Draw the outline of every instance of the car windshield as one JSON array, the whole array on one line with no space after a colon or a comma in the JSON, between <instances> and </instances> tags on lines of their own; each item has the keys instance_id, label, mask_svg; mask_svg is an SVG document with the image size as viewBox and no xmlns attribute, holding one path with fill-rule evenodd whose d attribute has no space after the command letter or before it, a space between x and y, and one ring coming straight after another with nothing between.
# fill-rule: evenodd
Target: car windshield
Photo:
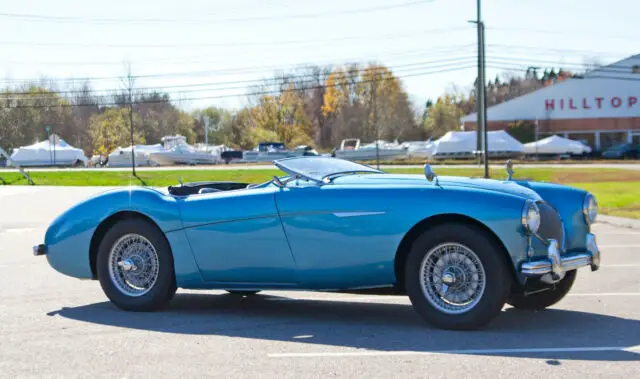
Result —
<instances>
[{"instance_id":1,"label":"car windshield","mask_svg":"<svg viewBox=\"0 0 640 379\"><path fill-rule=\"evenodd\" d=\"M366 172L371 173L381 173L381 171L371 167L353 162L345 160L329 157L293 157L274 161L275 165L283 171L292 176L297 176L319 182L328 177L340 174L346 174Z\"/></svg>"}]
</instances>

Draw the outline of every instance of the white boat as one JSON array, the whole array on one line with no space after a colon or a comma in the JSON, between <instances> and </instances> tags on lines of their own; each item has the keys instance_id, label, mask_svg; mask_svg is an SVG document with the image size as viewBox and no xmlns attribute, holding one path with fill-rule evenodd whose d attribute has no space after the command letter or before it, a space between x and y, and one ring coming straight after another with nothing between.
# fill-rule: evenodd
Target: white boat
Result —
<instances>
[{"instance_id":1,"label":"white boat","mask_svg":"<svg viewBox=\"0 0 640 379\"><path fill-rule=\"evenodd\" d=\"M274 160L298 156L315 156L319 154L311 147L304 145L298 146L293 150L287 150L283 142L262 142L255 148L253 150L244 152L242 162L270 162Z\"/></svg>"},{"instance_id":2,"label":"white boat","mask_svg":"<svg viewBox=\"0 0 640 379\"><path fill-rule=\"evenodd\" d=\"M334 151L335 157L348 160L364 160L387 159L401 157L407 155L407 149L400 146L397 142L377 141L369 144L361 145L360 139L346 139L341 142L340 148Z\"/></svg>"},{"instance_id":3,"label":"white boat","mask_svg":"<svg viewBox=\"0 0 640 379\"><path fill-rule=\"evenodd\" d=\"M18 148L14 150L10 160L21 166L25 167L44 166L77 166L88 167L88 160L82 149L76 148L70 145L54 134L49 137L49 139L31 145ZM7 165L12 164L7 161Z\"/></svg>"},{"instance_id":4,"label":"white boat","mask_svg":"<svg viewBox=\"0 0 640 379\"><path fill-rule=\"evenodd\" d=\"M213 154L206 152L200 151L186 143L186 137L178 135L176 136L167 136L162 138L164 145L164 151L151 152L149 155L149 160L159 165L175 165L184 164L188 165L205 164L214 164L218 162L219 157Z\"/></svg>"},{"instance_id":5,"label":"white boat","mask_svg":"<svg viewBox=\"0 0 640 379\"><path fill-rule=\"evenodd\" d=\"M417 158L422 158L431 159L435 148L435 145L430 139L426 141L408 141L403 143L400 147L406 148L408 157Z\"/></svg>"},{"instance_id":6,"label":"white boat","mask_svg":"<svg viewBox=\"0 0 640 379\"><path fill-rule=\"evenodd\" d=\"M546 155L551 156L574 155L581 155L591 153L591 148L579 141L572 140L555 135L533 142L524 144L524 152L528 155Z\"/></svg>"},{"instance_id":7,"label":"white boat","mask_svg":"<svg viewBox=\"0 0 640 379\"><path fill-rule=\"evenodd\" d=\"M159 144L153 145L134 145L135 159L135 166L152 166L157 164L150 160L150 154L154 152L163 152L164 148ZM131 166L132 161L131 156L132 150L131 145L127 147L119 147L109 154L106 161L107 167L124 167ZM99 162L96 166L100 166Z\"/></svg>"}]
</instances>

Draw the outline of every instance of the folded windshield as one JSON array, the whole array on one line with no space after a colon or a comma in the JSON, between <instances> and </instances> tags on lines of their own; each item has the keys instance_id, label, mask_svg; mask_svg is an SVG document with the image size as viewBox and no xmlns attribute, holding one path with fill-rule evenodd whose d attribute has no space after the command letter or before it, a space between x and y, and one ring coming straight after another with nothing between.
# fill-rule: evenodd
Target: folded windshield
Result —
<instances>
[{"instance_id":1,"label":"folded windshield","mask_svg":"<svg viewBox=\"0 0 640 379\"><path fill-rule=\"evenodd\" d=\"M296 157L283 159L274 161L274 164L283 171L292 176L295 176L319 182L326 178L341 174L362 173L381 173L381 171L371 167L353 162L336 158L328 157L306 156L308 157Z\"/></svg>"}]
</instances>

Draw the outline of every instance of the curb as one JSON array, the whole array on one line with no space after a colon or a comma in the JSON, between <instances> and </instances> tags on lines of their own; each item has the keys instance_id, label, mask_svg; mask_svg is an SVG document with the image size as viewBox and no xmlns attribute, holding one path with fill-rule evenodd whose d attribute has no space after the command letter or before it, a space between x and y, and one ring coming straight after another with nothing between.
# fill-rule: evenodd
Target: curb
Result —
<instances>
[{"instance_id":1,"label":"curb","mask_svg":"<svg viewBox=\"0 0 640 379\"><path fill-rule=\"evenodd\" d=\"M596 223L608 224L613 226L631 229L640 229L640 220L610 216L602 215L598 215Z\"/></svg>"}]
</instances>

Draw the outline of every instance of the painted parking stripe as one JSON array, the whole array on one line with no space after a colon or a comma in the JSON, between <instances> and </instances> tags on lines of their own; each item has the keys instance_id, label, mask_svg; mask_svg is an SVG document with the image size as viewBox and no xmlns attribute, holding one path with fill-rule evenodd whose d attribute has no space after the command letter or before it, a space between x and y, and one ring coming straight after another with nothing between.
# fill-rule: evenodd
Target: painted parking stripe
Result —
<instances>
[{"instance_id":1,"label":"painted parking stripe","mask_svg":"<svg viewBox=\"0 0 640 379\"><path fill-rule=\"evenodd\" d=\"M352 302L383 301L410 301L407 296L370 296L350 297L312 297L292 298L288 297L278 298L267 298L264 300L271 301L339 301ZM595 297L599 296L603 297L610 296L640 296L640 292L623 292L619 293L570 293L566 296L585 297Z\"/></svg>"},{"instance_id":2,"label":"painted parking stripe","mask_svg":"<svg viewBox=\"0 0 640 379\"><path fill-rule=\"evenodd\" d=\"M285 353L267 354L271 358L307 358L330 357L367 357L390 356L421 356L441 354L467 354L471 355L494 354L516 354L539 353L555 353L578 352L603 352L610 351L640 353L640 344L633 346L614 346L586 347L545 348L524 348L502 349L477 349L455 350L427 351L366 351L344 352L322 352L300 353Z\"/></svg>"},{"instance_id":3,"label":"painted parking stripe","mask_svg":"<svg viewBox=\"0 0 640 379\"><path fill-rule=\"evenodd\" d=\"M608 296L640 296L640 292L628 292L626 293L571 293L567 294L567 296L580 297L587 297Z\"/></svg>"},{"instance_id":4,"label":"painted parking stripe","mask_svg":"<svg viewBox=\"0 0 640 379\"><path fill-rule=\"evenodd\" d=\"M600 249L620 248L640 248L640 244L628 244L624 245L599 245Z\"/></svg>"}]
</instances>

